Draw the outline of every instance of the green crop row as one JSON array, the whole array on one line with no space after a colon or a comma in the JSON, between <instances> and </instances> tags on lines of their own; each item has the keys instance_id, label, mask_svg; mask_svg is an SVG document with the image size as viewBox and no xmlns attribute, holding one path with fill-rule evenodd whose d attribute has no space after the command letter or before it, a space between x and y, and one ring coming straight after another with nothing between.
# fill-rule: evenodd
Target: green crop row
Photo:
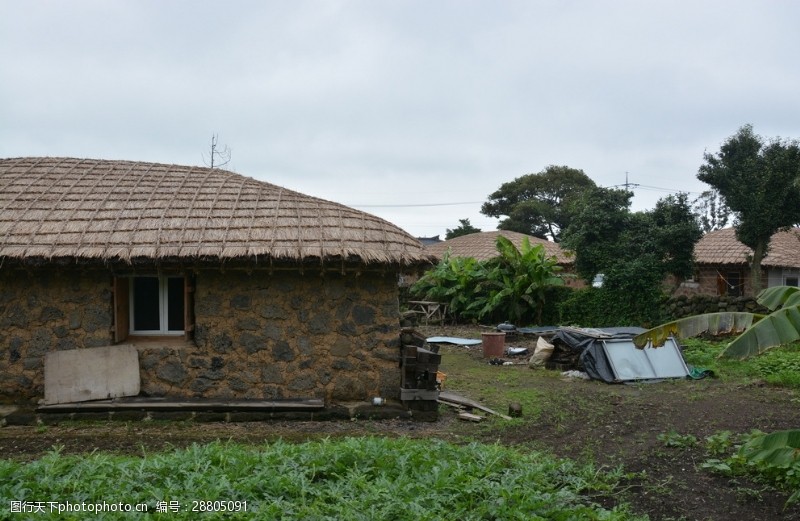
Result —
<instances>
[{"instance_id":1,"label":"green crop row","mask_svg":"<svg viewBox=\"0 0 800 521\"><path fill-rule=\"evenodd\" d=\"M167 452L133 456L94 453L87 456L62 455L56 450L31 463L0 459L0 519L27 518L19 509L38 504L51 508L50 504L104 504L147 505L149 517L169 519L312 519L392 520L485 519L612 520L635 519L624 505L608 510L593 502L592 498L610 497L624 476L618 471L606 471L539 453L524 452L494 444L457 445L441 441L360 437L293 444L281 441L256 447L218 442ZM114 511L90 516L94 519L132 518ZM85 512L62 512L58 519L86 519Z\"/></svg>"}]
</instances>

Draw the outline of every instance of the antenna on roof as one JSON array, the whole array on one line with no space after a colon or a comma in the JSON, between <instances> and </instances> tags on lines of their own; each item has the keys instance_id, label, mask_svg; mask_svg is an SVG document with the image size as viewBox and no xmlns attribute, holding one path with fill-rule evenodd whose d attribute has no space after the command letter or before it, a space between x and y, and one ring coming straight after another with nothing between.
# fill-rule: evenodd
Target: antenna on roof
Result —
<instances>
[{"instance_id":1,"label":"antenna on roof","mask_svg":"<svg viewBox=\"0 0 800 521\"><path fill-rule=\"evenodd\" d=\"M206 161L204 156L204 163L212 169L224 166L230 162L232 153L230 149L226 144L221 150L219 147L217 134L212 134L210 150L210 160ZM217 161L218 157L220 161Z\"/></svg>"}]
</instances>

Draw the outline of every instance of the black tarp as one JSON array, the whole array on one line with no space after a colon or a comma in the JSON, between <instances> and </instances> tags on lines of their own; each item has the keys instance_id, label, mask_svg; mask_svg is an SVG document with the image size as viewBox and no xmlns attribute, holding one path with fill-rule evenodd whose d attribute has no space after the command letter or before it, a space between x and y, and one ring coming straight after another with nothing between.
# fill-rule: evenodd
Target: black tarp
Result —
<instances>
[{"instance_id":1,"label":"black tarp","mask_svg":"<svg viewBox=\"0 0 800 521\"><path fill-rule=\"evenodd\" d=\"M637 327L613 327L611 328L585 329L569 328L559 328L553 337L552 342L559 353L561 360L572 360L577 369L585 371L593 379L601 380L607 383L614 383L619 381L616 376L603 348L602 340L631 339L638 334L647 330Z\"/></svg>"}]
</instances>

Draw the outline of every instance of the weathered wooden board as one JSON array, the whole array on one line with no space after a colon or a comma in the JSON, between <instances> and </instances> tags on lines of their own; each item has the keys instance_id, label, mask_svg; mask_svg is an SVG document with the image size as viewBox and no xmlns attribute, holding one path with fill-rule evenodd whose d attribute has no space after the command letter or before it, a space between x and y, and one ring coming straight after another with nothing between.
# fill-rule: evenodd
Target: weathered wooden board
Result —
<instances>
[{"instance_id":1,"label":"weathered wooden board","mask_svg":"<svg viewBox=\"0 0 800 521\"><path fill-rule=\"evenodd\" d=\"M44 363L45 391L44 404L70 403L137 395L140 391L140 378L138 352L134 346L130 344L50 352L45 355Z\"/></svg>"},{"instance_id":2,"label":"weathered wooden board","mask_svg":"<svg viewBox=\"0 0 800 521\"><path fill-rule=\"evenodd\" d=\"M458 414L458 418L461 420L473 422L481 422L484 418L481 416L466 412L462 412Z\"/></svg>"},{"instance_id":3,"label":"weathered wooden board","mask_svg":"<svg viewBox=\"0 0 800 521\"><path fill-rule=\"evenodd\" d=\"M495 411L475 401L448 391L440 391L438 401L447 404L453 404L470 408L478 409L491 414L499 416L505 419L511 419L510 417L501 413Z\"/></svg>"}]
</instances>

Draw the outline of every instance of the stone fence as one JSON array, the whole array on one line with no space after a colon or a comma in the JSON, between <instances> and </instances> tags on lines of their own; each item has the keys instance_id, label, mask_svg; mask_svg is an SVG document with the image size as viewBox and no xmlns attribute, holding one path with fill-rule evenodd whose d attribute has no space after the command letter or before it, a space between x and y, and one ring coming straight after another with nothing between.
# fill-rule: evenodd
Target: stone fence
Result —
<instances>
[{"instance_id":1,"label":"stone fence","mask_svg":"<svg viewBox=\"0 0 800 521\"><path fill-rule=\"evenodd\" d=\"M721 312L736 312L769 313L767 309L759 305L753 297L740 297L697 295L691 296L681 295L668 299L663 305L664 314L670 319L676 319L699 314Z\"/></svg>"}]
</instances>

